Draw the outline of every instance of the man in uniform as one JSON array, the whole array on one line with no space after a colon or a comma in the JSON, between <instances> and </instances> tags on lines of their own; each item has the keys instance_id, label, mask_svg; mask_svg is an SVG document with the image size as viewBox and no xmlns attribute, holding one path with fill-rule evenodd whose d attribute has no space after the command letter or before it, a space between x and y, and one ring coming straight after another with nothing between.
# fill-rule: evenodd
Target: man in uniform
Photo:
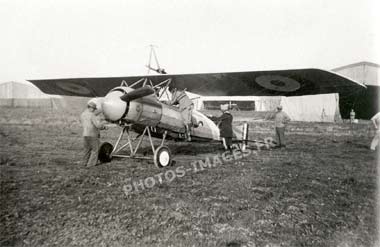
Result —
<instances>
[{"instance_id":1,"label":"man in uniform","mask_svg":"<svg viewBox=\"0 0 380 247\"><path fill-rule=\"evenodd\" d=\"M216 122L220 130L220 136L222 139L222 143L225 150L230 150L231 152L232 142L233 133L232 126L233 117L231 114L228 110L228 104L225 104L220 106L222 113L223 114L219 117L211 117L212 120Z\"/></svg>"},{"instance_id":2,"label":"man in uniform","mask_svg":"<svg viewBox=\"0 0 380 247\"><path fill-rule=\"evenodd\" d=\"M370 149L372 150L376 150L377 145L378 146L380 138L380 112L379 112L371 118L373 124L375 128L375 134L371 143Z\"/></svg>"},{"instance_id":3,"label":"man in uniform","mask_svg":"<svg viewBox=\"0 0 380 247\"><path fill-rule=\"evenodd\" d=\"M180 110L184 125L186 129L186 136L188 141L191 141L191 132L190 132L192 125L192 117L193 103L186 93L185 90L175 90L173 87L170 91L172 94L172 99L170 103L171 105L175 105L178 104L179 106L179 110Z\"/></svg>"},{"instance_id":4,"label":"man in uniform","mask_svg":"<svg viewBox=\"0 0 380 247\"><path fill-rule=\"evenodd\" d=\"M98 160L99 142L100 134L100 130L106 129L105 124L106 122L99 117L101 112L97 110L97 106L95 102L89 101L87 104L87 109L81 114L80 119L83 129L84 149L85 147L83 162L86 167L91 167L96 165Z\"/></svg>"},{"instance_id":5,"label":"man in uniform","mask_svg":"<svg viewBox=\"0 0 380 247\"><path fill-rule=\"evenodd\" d=\"M274 120L275 122L275 130L278 143L277 147L281 148L286 146L285 143L285 128L286 124L290 121L290 117L284 112L282 110L282 106L278 106L277 109Z\"/></svg>"}]
</instances>

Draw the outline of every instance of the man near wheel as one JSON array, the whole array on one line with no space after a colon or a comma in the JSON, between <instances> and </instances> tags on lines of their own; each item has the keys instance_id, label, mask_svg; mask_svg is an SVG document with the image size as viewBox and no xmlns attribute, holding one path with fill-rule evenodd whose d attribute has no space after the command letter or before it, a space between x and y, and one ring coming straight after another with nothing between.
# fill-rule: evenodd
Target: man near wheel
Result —
<instances>
[{"instance_id":1,"label":"man near wheel","mask_svg":"<svg viewBox=\"0 0 380 247\"><path fill-rule=\"evenodd\" d=\"M97 110L97 106L95 102L89 101L87 104L87 109L81 114L80 119L83 128L84 150L83 164L87 167L92 167L96 165L98 160L99 143L100 135L100 130L106 129L105 122L100 117L101 111Z\"/></svg>"}]
</instances>

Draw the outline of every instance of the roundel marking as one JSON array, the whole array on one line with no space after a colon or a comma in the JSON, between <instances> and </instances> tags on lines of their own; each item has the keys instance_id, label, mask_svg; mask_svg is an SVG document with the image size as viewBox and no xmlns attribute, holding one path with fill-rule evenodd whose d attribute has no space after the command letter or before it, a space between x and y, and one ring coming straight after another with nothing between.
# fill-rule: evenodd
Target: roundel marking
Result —
<instances>
[{"instance_id":1,"label":"roundel marking","mask_svg":"<svg viewBox=\"0 0 380 247\"><path fill-rule=\"evenodd\" d=\"M140 104L137 104L136 107L136 111L139 112L141 111L141 107Z\"/></svg>"},{"instance_id":2,"label":"roundel marking","mask_svg":"<svg viewBox=\"0 0 380 247\"><path fill-rule=\"evenodd\" d=\"M87 96L88 95L92 95L91 91L87 88L83 86L79 83L69 82L57 82L56 85L63 90L68 92L78 94Z\"/></svg>"},{"instance_id":3,"label":"roundel marking","mask_svg":"<svg viewBox=\"0 0 380 247\"><path fill-rule=\"evenodd\" d=\"M268 89L276 91L287 92L291 92L295 91L300 88L300 83L297 81L291 78L283 76L275 75L263 75L255 78L255 81L261 86Z\"/></svg>"}]
</instances>

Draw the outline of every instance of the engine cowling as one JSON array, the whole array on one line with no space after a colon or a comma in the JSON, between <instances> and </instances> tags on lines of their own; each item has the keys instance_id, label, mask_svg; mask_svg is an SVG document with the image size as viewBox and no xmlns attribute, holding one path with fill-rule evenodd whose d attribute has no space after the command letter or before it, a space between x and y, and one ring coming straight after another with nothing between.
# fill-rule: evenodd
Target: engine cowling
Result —
<instances>
[{"instance_id":1,"label":"engine cowling","mask_svg":"<svg viewBox=\"0 0 380 247\"><path fill-rule=\"evenodd\" d=\"M160 122L162 115L162 104L159 102L154 94L154 90L150 87L145 86L135 90L131 88L127 87L119 87L112 90L108 93L104 99L102 106L103 112L106 118L111 121L118 121L122 119L128 122L133 123L141 124L149 126L156 126Z\"/></svg>"},{"instance_id":2,"label":"engine cowling","mask_svg":"<svg viewBox=\"0 0 380 247\"><path fill-rule=\"evenodd\" d=\"M103 113L106 119L112 121L117 121L123 118L128 112L128 102L121 100L121 97L127 93L127 88L119 87L121 88L116 88L111 91L106 95L102 104L102 107Z\"/></svg>"}]
</instances>

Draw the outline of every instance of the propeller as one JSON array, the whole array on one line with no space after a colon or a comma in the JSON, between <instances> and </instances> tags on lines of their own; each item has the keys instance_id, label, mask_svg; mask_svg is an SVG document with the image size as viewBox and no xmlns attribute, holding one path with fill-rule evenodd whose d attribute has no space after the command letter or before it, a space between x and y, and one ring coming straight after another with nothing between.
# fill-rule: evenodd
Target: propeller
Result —
<instances>
[{"instance_id":1,"label":"propeller","mask_svg":"<svg viewBox=\"0 0 380 247\"><path fill-rule=\"evenodd\" d=\"M144 86L144 87L139 88L123 95L120 98L121 100L125 102L129 102L133 100L147 96L152 94L155 92L154 89L148 86Z\"/></svg>"},{"instance_id":2,"label":"propeller","mask_svg":"<svg viewBox=\"0 0 380 247\"><path fill-rule=\"evenodd\" d=\"M148 86L144 86L142 87L127 93L121 90L117 90L109 92L106 96L102 104L103 113L107 119L113 121L117 121L124 117L128 113L129 107L129 102L138 99L152 94L155 92L154 89Z\"/></svg>"}]
</instances>

